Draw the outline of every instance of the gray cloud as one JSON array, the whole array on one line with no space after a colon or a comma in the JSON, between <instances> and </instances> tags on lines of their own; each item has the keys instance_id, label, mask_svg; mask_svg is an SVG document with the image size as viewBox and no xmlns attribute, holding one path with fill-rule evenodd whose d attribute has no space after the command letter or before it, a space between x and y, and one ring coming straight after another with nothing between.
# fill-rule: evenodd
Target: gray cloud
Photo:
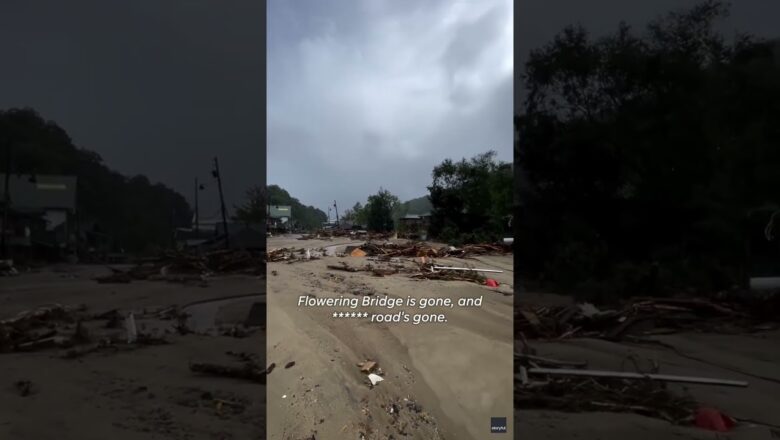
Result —
<instances>
[{"instance_id":1,"label":"gray cloud","mask_svg":"<svg viewBox=\"0 0 780 440\"><path fill-rule=\"evenodd\" d=\"M432 168L446 158L461 159L493 148L505 162L512 159L512 4L511 0L471 1L420 1L362 0L332 2L271 0L269 13L268 82L268 182L278 184L305 203L324 209L336 199L341 207L348 207L384 187L405 200L426 194Z\"/></svg>"}]
</instances>

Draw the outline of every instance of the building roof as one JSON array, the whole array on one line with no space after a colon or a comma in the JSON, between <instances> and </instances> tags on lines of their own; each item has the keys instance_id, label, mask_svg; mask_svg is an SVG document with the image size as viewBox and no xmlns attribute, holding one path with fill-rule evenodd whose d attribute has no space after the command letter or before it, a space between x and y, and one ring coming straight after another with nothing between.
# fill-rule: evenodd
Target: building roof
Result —
<instances>
[{"instance_id":1,"label":"building roof","mask_svg":"<svg viewBox=\"0 0 780 440\"><path fill-rule=\"evenodd\" d=\"M416 220L425 218L431 216L430 213L425 213L423 214L408 214L403 217L401 217L401 220Z\"/></svg>"},{"instance_id":2,"label":"building roof","mask_svg":"<svg viewBox=\"0 0 780 440\"><path fill-rule=\"evenodd\" d=\"M23 174L10 174L9 179L9 190L12 206L19 211L40 211L50 209L63 209L75 211L76 205L77 176L59 175L37 175ZM0 173L0 194L5 194L5 175Z\"/></svg>"}]
</instances>

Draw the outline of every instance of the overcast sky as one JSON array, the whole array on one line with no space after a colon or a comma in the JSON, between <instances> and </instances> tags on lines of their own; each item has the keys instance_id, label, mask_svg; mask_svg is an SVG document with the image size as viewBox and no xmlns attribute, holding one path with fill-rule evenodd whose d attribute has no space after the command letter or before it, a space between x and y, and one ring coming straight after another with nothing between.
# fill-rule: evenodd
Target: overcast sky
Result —
<instances>
[{"instance_id":1,"label":"overcast sky","mask_svg":"<svg viewBox=\"0 0 780 440\"><path fill-rule=\"evenodd\" d=\"M195 176L210 181L211 159L219 154L228 208L240 202L248 185L264 184L265 156L262 147L263 136L264 77L263 53L264 49L263 2L252 0L184 0L3 0L0 10L0 53L3 57L0 72L0 108L33 107L46 119L54 120L66 130L77 145L98 152L108 166L127 175L142 174L173 187L192 201ZM210 185L202 199L202 218L218 212L216 185Z\"/></svg>"},{"instance_id":2,"label":"overcast sky","mask_svg":"<svg viewBox=\"0 0 780 440\"><path fill-rule=\"evenodd\" d=\"M268 44L268 184L279 184L304 203L314 205L325 211L336 199L340 212L384 187L403 200L426 195L433 167L448 157L457 160L493 149L504 162L512 159L513 52L511 0L433 0L344 0L336 1L304 0L296 1L270 0Z\"/></svg>"},{"instance_id":3,"label":"overcast sky","mask_svg":"<svg viewBox=\"0 0 780 440\"><path fill-rule=\"evenodd\" d=\"M326 209L334 198L342 210L384 186L405 200L425 194L432 167L446 157L459 158L494 148L505 161L511 154L512 59L511 0L271 0L269 5L268 48L268 182L280 184L305 203ZM263 73L264 28L261 0L4 0L0 12L0 52L4 56L0 77L0 108L32 107L67 130L78 145L98 152L110 167L129 175L141 173L175 188L191 200L193 178L208 179L213 155L220 155L229 207L240 202L247 186L264 183L265 157L262 147ZM640 26L667 10L695 3L691 0L517 0L518 74L529 49L547 43L564 25L580 22L597 35L614 30L621 19ZM728 33L737 28L771 38L778 37L779 0L737 0L725 29ZM219 211L213 184L202 196L203 216Z\"/></svg>"}]
</instances>

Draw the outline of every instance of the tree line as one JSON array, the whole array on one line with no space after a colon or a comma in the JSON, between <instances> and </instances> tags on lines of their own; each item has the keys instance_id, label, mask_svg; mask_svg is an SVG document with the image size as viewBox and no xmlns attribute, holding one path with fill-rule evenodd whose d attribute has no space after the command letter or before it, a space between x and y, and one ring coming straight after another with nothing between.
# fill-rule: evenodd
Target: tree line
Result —
<instances>
[{"instance_id":1,"label":"tree line","mask_svg":"<svg viewBox=\"0 0 780 440\"><path fill-rule=\"evenodd\" d=\"M83 231L99 231L112 238L109 244L114 251L143 252L169 246L172 241L174 228L190 226L192 211L183 196L162 184L150 182L148 178L142 175L127 177L107 167L98 153L75 146L65 130L54 122L45 120L32 108L0 110L0 158L11 161L3 164L14 174L47 174L74 175L78 177L77 196L77 216Z\"/></svg>"},{"instance_id":2,"label":"tree line","mask_svg":"<svg viewBox=\"0 0 780 440\"><path fill-rule=\"evenodd\" d=\"M256 223L265 223L267 206L274 205L291 206L291 221L296 229L307 230L315 230L321 228L323 223L327 221L327 214L315 207L305 205L296 198L291 196L288 191L277 185L268 185L267 187L257 186L248 189L245 196L246 200L243 205L236 207L236 219L243 222Z\"/></svg>"},{"instance_id":3,"label":"tree line","mask_svg":"<svg viewBox=\"0 0 780 440\"><path fill-rule=\"evenodd\" d=\"M411 209L430 212L430 221L428 234L431 238L455 244L498 241L509 234L513 195L513 165L497 160L494 150L458 161L447 159L432 169L432 182L425 197L401 204L397 196L382 188L375 194L368 197L365 205L358 203L346 212L344 218L367 227L369 231L385 232L401 228L400 219Z\"/></svg>"},{"instance_id":4,"label":"tree line","mask_svg":"<svg viewBox=\"0 0 780 440\"><path fill-rule=\"evenodd\" d=\"M516 120L518 136L517 161L524 177L519 193L522 205L517 214L518 254L524 277L563 291L601 298L644 293L673 293L687 288L709 293L741 284L762 264L777 273L778 243L764 238L767 223L778 208L780 179L775 166L780 163L780 45L744 34L728 41L714 27L729 11L720 1L705 1L690 9L663 15L639 32L623 24L606 37L594 39L582 26L566 27L552 42L531 52L522 80L528 95Z\"/></svg>"}]
</instances>

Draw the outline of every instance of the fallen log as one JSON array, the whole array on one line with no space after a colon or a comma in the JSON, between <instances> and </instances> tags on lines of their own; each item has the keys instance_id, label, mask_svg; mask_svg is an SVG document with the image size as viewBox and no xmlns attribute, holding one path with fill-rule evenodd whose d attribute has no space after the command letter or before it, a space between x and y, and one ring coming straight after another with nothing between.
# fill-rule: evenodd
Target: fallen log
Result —
<instances>
[{"instance_id":1,"label":"fallen log","mask_svg":"<svg viewBox=\"0 0 780 440\"><path fill-rule=\"evenodd\" d=\"M203 363L194 363L189 366L191 371L198 373L216 376L227 377L247 380L264 384L266 383L266 369L261 369L249 364L242 367L227 366L215 364Z\"/></svg>"},{"instance_id":2,"label":"fallen log","mask_svg":"<svg viewBox=\"0 0 780 440\"><path fill-rule=\"evenodd\" d=\"M349 266L345 264L340 266L336 265L328 265L327 268L332 270L336 270L350 272L358 272L361 270L360 269Z\"/></svg>"}]
</instances>

